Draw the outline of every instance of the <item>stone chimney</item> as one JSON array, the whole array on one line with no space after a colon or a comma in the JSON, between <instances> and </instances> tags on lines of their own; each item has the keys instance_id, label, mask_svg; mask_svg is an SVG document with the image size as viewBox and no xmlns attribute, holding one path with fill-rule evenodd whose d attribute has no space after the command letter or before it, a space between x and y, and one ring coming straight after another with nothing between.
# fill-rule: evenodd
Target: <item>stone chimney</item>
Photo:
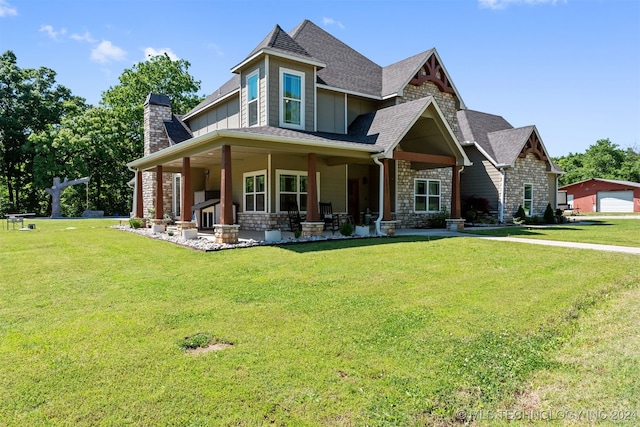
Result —
<instances>
[{"instance_id":1,"label":"stone chimney","mask_svg":"<svg viewBox=\"0 0 640 427\"><path fill-rule=\"evenodd\" d=\"M169 139L163 122L172 120L171 101L168 96L150 93L146 99L144 106L144 155L147 156L170 146ZM154 204L156 187L156 176L155 172L143 172L143 208L145 218L150 216L149 210L153 208ZM163 173L163 191L164 209L165 213L171 214L172 204L172 173Z\"/></svg>"}]
</instances>

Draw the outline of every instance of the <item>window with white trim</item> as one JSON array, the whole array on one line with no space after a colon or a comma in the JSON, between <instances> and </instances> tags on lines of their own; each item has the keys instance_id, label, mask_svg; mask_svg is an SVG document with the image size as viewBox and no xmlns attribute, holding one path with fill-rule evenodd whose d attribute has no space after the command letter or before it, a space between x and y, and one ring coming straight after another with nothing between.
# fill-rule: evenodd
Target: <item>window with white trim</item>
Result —
<instances>
[{"instance_id":1,"label":"window with white trim","mask_svg":"<svg viewBox=\"0 0 640 427\"><path fill-rule=\"evenodd\" d=\"M307 200L307 191L308 173L305 171L276 170L277 188L277 205L279 213L288 211L291 205L296 204L301 212L306 212ZM316 182L319 201L320 175L318 171L316 174Z\"/></svg>"},{"instance_id":2,"label":"window with white trim","mask_svg":"<svg viewBox=\"0 0 640 427\"><path fill-rule=\"evenodd\" d=\"M175 173L173 176L173 184L172 205L174 218L180 218L181 212L181 174Z\"/></svg>"},{"instance_id":3,"label":"window with white trim","mask_svg":"<svg viewBox=\"0 0 640 427\"><path fill-rule=\"evenodd\" d=\"M440 180L420 179L415 179L414 184L414 208L415 212L437 212L441 211L441 184Z\"/></svg>"},{"instance_id":4,"label":"window with white trim","mask_svg":"<svg viewBox=\"0 0 640 427\"><path fill-rule=\"evenodd\" d=\"M523 193L523 206L526 216L532 216L533 196L533 184L524 184Z\"/></svg>"},{"instance_id":5,"label":"window with white trim","mask_svg":"<svg viewBox=\"0 0 640 427\"><path fill-rule=\"evenodd\" d=\"M247 120L248 126L254 126L258 125L259 119L259 69L250 74L246 78L247 106Z\"/></svg>"},{"instance_id":6,"label":"window with white trim","mask_svg":"<svg viewBox=\"0 0 640 427\"><path fill-rule=\"evenodd\" d=\"M300 129L304 129L304 97L305 77L304 73L284 68L280 68L280 126Z\"/></svg>"},{"instance_id":7,"label":"window with white trim","mask_svg":"<svg viewBox=\"0 0 640 427\"><path fill-rule=\"evenodd\" d=\"M266 212L267 208L266 197L266 170L250 172L243 174L244 190L243 189L244 212Z\"/></svg>"}]
</instances>

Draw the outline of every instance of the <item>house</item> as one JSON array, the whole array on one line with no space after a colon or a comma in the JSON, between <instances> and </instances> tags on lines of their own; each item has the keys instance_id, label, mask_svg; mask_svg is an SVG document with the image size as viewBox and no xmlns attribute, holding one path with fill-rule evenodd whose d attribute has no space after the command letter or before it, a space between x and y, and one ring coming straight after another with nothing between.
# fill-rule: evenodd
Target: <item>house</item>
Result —
<instances>
[{"instance_id":1,"label":"house","mask_svg":"<svg viewBox=\"0 0 640 427\"><path fill-rule=\"evenodd\" d=\"M450 213L454 226L461 226L461 170L473 166L457 136L459 111L467 108L435 49L431 49L384 67L378 65L306 19L288 33L277 26L240 62L231 69L233 77L186 115L179 117L172 113L170 100L161 94L150 94L145 103L145 156L129 163L128 167L136 172L134 216L142 217L153 208L156 221L160 223L165 212L177 217L180 228L211 226L219 242L235 241L238 229L261 230L288 227L288 209L295 205L305 216L303 235L321 234L323 223L318 213L318 202L332 202L333 211L360 222L365 221L369 212L373 216L378 234L392 234L395 229L422 226L431 215L445 211Z\"/></svg>"},{"instance_id":2,"label":"house","mask_svg":"<svg viewBox=\"0 0 640 427\"><path fill-rule=\"evenodd\" d=\"M567 196L567 203L571 209L581 212L640 212L640 183L625 181L594 178L559 187L559 191L566 192Z\"/></svg>"},{"instance_id":3,"label":"house","mask_svg":"<svg viewBox=\"0 0 640 427\"><path fill-rule=\"evenodd\" d=\"M503 222L512 220L520 205L528 216L543 215L548 203L557 208L557 178L563 172L550 158L535 126L515 128L500 116L469 110L459 110L457 114L459 126L457 136L473 166L466 167L461 177L461 198L480 197L489 201L489 209L498 213L498 221Z\"/></svg>"}]
</instances>

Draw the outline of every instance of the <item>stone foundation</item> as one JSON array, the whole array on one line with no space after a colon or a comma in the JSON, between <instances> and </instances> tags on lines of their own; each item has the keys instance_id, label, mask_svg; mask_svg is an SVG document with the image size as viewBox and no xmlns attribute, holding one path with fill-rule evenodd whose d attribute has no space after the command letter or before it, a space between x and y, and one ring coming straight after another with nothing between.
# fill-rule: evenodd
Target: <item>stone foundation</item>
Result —
<instances>
[{"instance_id":1,"label":"stone foundation","mask_svg":"<svg viewBox=\"0 0 640 427\"><path fill-rule=\"evenodd\" d=\"M460 218L461 219L447 219L445 220L446 224L446 229L449 231L455 231L460 232L464 230L464 219Z\"/></svg>"},{"instance_id":2,"label":"stone foundation","mask_svg":"<svg viewBox=\"0 0 640 427\"><path fill-rule=\"evenodd\" d=\"M195 229L196 227L196 223L192 221L176 221L177 230L180 231L190 229Z\"/></svg>"},{"instance_id":3,"label":"stone foundation","mask_svg":"<svg viewBox=\"0 0 640 427\"><path fill-rule=\"evenodd\" d=\"M397 221L381 221L381 227L380 225L381 232L387 235L387 236L391 236L395 235L395 233Z\"/></svg>"},{"instance_id":4,"label":"stone foundation","mask_svg":"<svg viewBox=\"0 0 640 427\"><path fill-rule=\"evenodd\" d=\"M226 244L237 243L238 241L239 230L240 226L238 225L229 225L215 224L214 227L214 232L215 242L221 244Z\"/></svg>"},{"instance_id":5,"label":"stone foundation","mask_svg":"<svg viewBox=\"0 0 640 427\"><path fill-rule=\"evenodd\" d=\"M253 213L237 212L237 218L238 224L242 230L246 230L259 231L275 229L284 230L290 230L288 215L286 212L282 213Z\"/></svg>"}]
</instances>

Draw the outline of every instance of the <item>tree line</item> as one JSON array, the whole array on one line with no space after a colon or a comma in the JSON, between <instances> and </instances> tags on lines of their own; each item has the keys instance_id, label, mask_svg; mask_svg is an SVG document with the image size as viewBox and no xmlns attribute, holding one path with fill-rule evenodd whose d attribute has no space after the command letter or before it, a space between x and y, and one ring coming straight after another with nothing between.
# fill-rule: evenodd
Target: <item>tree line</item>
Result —
<instances>
[{"instance_id":1,"label":"tree line","mask_svg":"<svg viewBox=\"0 0 640 427\"><path fill-rule=\"evenodd\" d=\"M89 184L69 187L63 193L61 203L62 213L66 216L80 216L85 209L102 210L107 215L128 215L132 205L132 189L128 184L135 175L125 167L127 162L143 156L143 102L150 92L165 94L172 99L175 114L184 114L200 102L200 82L189 75L190 62L183 60L172 60L166 55L153 56L124 71L119 78L119 83L103 92L98 106L87 104L83 98L73 95L70 89L55 82L55 70L43 67L37 69L21 68L14 53L8 50L0 58L0 213L15 212L33 212L41 216L49 216L51 212L51 199L45 191L52 183L54 177L74 179L86 176L90 177Z\"/></svg>"},{"instance_id":2,"label":"tree line","mask_svg":"<svg viewBox=\"0 0 640 427\"><path fill-rule=\"evenodd\" d=\"M565 174L560 177L559 184L566 185L594 178L609 179L636 182L640 182L640 150L636 147L622 148L608 139L600 139L583 153L571 153L565 156L552 158L554 162L564 170Z\"/></svg>"}]
</instances>

